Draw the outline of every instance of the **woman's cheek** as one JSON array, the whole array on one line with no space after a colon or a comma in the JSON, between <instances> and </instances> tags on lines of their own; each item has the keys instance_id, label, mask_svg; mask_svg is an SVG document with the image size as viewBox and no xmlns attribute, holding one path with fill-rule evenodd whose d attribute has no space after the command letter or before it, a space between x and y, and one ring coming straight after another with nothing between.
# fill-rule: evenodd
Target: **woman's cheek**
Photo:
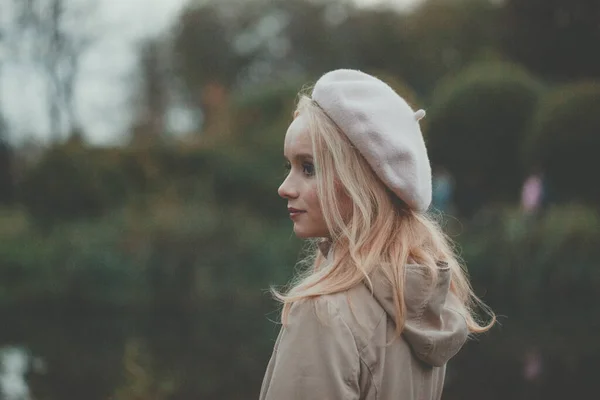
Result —
<instances>
[{"instance_id":1,"label":"woman's cheek","mask_svg":"<svg viewBox=\"0 0 600 400\"><path fill-rule=\"evenodd\" d=\"M307 194L307 202L311 208L311 209L315 210L319 209L320 211L320 205L318 195L317 187L316 183L311 183L310 188Z\"/></svg>"}]
</instances>

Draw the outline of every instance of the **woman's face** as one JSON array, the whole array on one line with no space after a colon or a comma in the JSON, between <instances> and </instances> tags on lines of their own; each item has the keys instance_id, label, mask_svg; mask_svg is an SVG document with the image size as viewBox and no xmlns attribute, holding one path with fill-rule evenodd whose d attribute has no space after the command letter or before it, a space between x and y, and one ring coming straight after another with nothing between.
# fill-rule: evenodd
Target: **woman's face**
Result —
<instances>
[{"instance_id":1,"label":"woman's face","mask_svg":"<svg viewBox=\"0 0 600 400\"><path fill-rule=\"evenodd\" d=\"M307 120L302 114L297 114L294 120L289 127L285 137L284 148L284 155L286 159L287 175L278 190L278 194L288 201L288 212L294 223L294 232L299 238L328 237L329 233L323 216L317 193L317 183L315 173L313 153L311 139L309 135Z\"/></svg>"}]
</instances>

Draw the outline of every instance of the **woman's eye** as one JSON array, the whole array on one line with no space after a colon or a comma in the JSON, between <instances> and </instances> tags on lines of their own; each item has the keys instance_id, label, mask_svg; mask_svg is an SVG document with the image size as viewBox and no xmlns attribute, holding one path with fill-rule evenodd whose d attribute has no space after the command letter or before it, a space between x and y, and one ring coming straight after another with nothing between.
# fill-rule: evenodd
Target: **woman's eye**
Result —
<instances>
[{"instance_id":1,"label":"woman's eye","mask_svg":"<svg viewBox=\"0 0 600 400\"><path fill-rule=\"evenodd\" d=\"M303 166L303 171L305 175L309 176L313 176L314 174L314 165L310 163L304 163Z\"/></svg>"},{"instance_id":2,"label":"woman's eye","mask_svg":"<svg viewBox=\"0 0 600 400\"><path fill-rule=\"evenodd\" d=\"M288 175L291 170L291 165L289 161L287 162L285 162L283 167L284 167L285 174Z\"/></svg>"}]
</instances>

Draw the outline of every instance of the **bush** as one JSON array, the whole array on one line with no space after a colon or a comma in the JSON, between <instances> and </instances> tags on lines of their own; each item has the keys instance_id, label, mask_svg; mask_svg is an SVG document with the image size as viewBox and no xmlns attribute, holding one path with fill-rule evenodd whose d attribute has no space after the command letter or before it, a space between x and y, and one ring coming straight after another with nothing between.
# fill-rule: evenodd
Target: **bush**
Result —
<instances>
[{"instance_id":1,"label":"bush","mask_svg":"<svg viewBox=\"0 0 600 400\"><path fill-rule=\"evenodd\" d=\"M140 269L135 269L132 261L122 249L123 223L114 217L97 221L58 225L42 235L34 229L28 228L6 233L0 244L0 308L17 305L34 307L56 305L85 309L89 307L127 307L140 305L146 287Z\"/></svg>"},{"instance_id":2,"label":"bush","mask_svg":"<svg viewBox=\"0 0 600 400\"><path fill-rule=\"evenodd\" d=\"M26 172L18 187L20 200L30 214L40 226L48 227L59 221L66 221L99 216L112 207L125 199L128 188L127 183L121 171L113 165L105 168L94 159L91 152L83 148L79 149L64 147L58 147L47 151L40 162Z\"/></svg>"},{"instance_id":3,"label":"bush","mask_svg":"<svg viewBox=\"0 0 600 400\"><path fill-rule=\"evenodd\" d=\"M208 302L232 296L247 296L257 300L265 296L261 289L268 287L270 277L283 283L293 263L298 247L289 244L291 226L288 219L268 220L238 205L212 201L184 200L163 196L147 199L147 207L142 209L133 205L117 212L111 212L101 219L58 224L42 234L28 225L15 213L2 213L0 222L21 225L17 230L1 224L3 239L0 243L0 307L15 304L41 304L48 303L73 304L78 307L95 306L137 307L152 304L184 310L202 307Z\"/></svg>"},{"instance_id":4,"label":"bush","mask_svg":"<svg viewBox=\"0 0 600 400\"><path fill-rule=\"evenodd\" d=\"M587 341L579 341L587 335L591 338L599 333L597 323L589 316L600 314L600 294L597 289L600 285L600 271L597 266L600 255L600 215L592 209L582 206L572 205L568 207L550 207L544 215L534 218L525 218L519 210L492 211L478 216L467 228L460 240L463 248L463 256L469 267L472 282L478 293L484 293L484 299L501 318L504 328L503 334L523 343L527 342L527 336L535 338L533 343L545 347L548 353L562 357L568 357L575 354L583 355L590 349ZM595 346L593 351L600 351L600 346ZM561 347L555 343L565 343Z\"/></svg>"},{"instance_id":5,"label":"bush","mask_svg":"<svg viewBox=\"0 0 600 400\"><path fill-rule=\"evenodd\" d=\"M588 82L566 85L553 91L544 97L535 115L530 135L525 145L525 159L544 172L556 200L560 201L573 199L598 205L600 201L600 187L597 183L597 173L600 169L600 161L597 154L600 147L600 82Z\"/></svg>"},{"instance_id":6,"label":"bush","mask_svg":"<svg viewBox=\"0 0 600 400\"><path fill-rule=\"evenodd\" d=\"M479 214L467 226L460 240L475 291L496 313L500 323L476 342L469 343L452 362L456 376L453 382L460 395L451 398L468 398L471 390L473 399L493 386L492 395L485 398L499 399L515 398L519 392L527 394L532 382L522 373L531 354L539 356L542 363L540 398L560 398L576 392L582 398L597 385L597 378L588 373L600 355L600 347L596 339L600 333L600 327L595 316L600 312L600 272L598 261L600 254L600 215L592 209L582 206L572 205L568 207L553 206L543 215L527 218L517 209L491 210ZM473 376L479 376L478 383L473 384ZM481 369L481 365L488 365L487 372ZM499 378L497 371L503 371Z\"/></svg>"},{"instance_id":7,"label":"bush","mask_svg":"<svg viewBox=\"0 0 600 400\"><path fill-rule=\"evenodd\" d=\"M522 166L519 162L519 150L532 114L537 104L541 89L540 84L526 72L517 66L505 63L487 63L473 66L454 76L443 81L434 92L432 104L428 111L426 136L432 164L444 167L455 177L458 195L469 196L475 193L481 193L481 200L474 207L488 201L511 201L517 198L524 173ZM458 197L457 204L460 211L468 211L467 199Z\"/></svg>"}]
</instances>

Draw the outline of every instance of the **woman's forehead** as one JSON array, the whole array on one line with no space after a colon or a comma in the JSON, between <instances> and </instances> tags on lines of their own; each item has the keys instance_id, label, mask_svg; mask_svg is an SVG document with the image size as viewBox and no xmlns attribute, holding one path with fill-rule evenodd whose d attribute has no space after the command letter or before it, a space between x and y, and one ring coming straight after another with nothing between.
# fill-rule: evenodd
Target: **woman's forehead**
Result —
<instances>
[{"instance_id":1,"label":"woman's forehead","mask_svg":"<svg viewBox=\"0 0 600 400\"><path fill-rule=\"evenodd\" d=\"M301 155L312 155L312 144L308 129L308 125L305 119L301 113L290 125L285 136L284 149L284 155L289 159L295 158Z\"/></svg>"}]
</instances>

